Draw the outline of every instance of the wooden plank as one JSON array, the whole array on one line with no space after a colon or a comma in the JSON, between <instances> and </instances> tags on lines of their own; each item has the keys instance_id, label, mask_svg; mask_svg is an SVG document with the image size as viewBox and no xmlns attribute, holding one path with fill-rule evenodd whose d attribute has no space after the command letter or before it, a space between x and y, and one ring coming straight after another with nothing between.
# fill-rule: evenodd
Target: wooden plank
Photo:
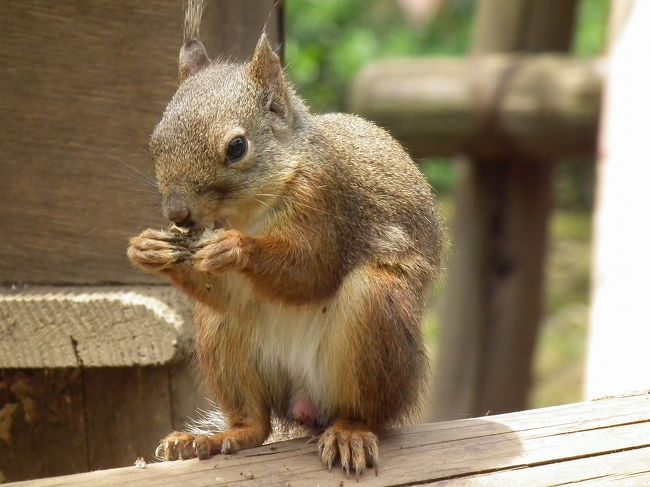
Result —
<instances>
[{"instance_id":1,"label":"wooden plank","mask_svg":"<svg viewBox=\"0 0 650 487\"><path fill-rule=\"evenodd\" d=\"M352 111L370 119L385 127L417 157L453 156L461 152L480 157L490 157L502 150L505 142L511 151L528 154L540 160L558 156L591 155L595 152L604 69L602 62L595 60L579 60L561 54L513 55L494 54L472 59L400 59L379 61L365 68L355 81L350 99Z\"/></svg>"},{"instance_id":2,"label":"wooden plank","mask_svg":"<svg viewBox=\"0 0 650 487\"><path fill-rule=\"evenodd\" d=\"M88 471L83 405L83 390L80 369L40 370L0 370L0 479L7 481L23 480L55 475L63 475Z\"/></svg>"},{"instance_id":3,"label":"wooden plank","mask_svg":"<svg viewBox=\"0 0 650 487\"><path fill-rule=\"evenodd\" d=\"M209 408L208 402L192 380L186 361L168 367L91 369L75 368L48 370L0 370L0 480L14 481L84 472L96 468L109 468L131 465L138 455L151 460L153 452L159 440L173 429L182 429L189 418L197 418L196 410Z\"/></svg>"},{"instance_id":4,"label":"wooden plank","mask_svg":"<svg viewBox=\"0 0 650 487\"><path fill-rule=\"evenodd\" d=\"M382 439L380 453L382 461L379 477L366 473L361 481L366 485L375 486L420 484L447 485L549 485L566 481L575 482L587 480L594 476L590 465L611 478L643 478L650 469L650 456L640 454L650 451L650 395L641 394L559 407L405 428L391 432ZM340 471L327 472L318 459L315 445L305 445L304 438L265 446L225 456L217 456L201 462L195 460L152 464L143 469L133 467L36 481L24 484L37 486L74 485L227 485L241 481L248 485L308 485L337 486L348 483ZM506 482L513 478L513 483L498 483L501 478ZM497 479L496 483L489 483L491 478Z\"/></svg>"},{"instance_id":5,"label":"wooden plank","mask_svg":"<svg viewBox=\"0 0 650 487\"><path fill-rule=\"evenodd\" d=\"M499 151L489 156L478 156L463 165L458 177L453 241L455 245L450 267L448 291L443 309L440 362L438 366L438 388L433 396L439 407L435 417L445 419L525 409L532 372L532 358L542 312L543 276L548 223L552 206L554 160L540 160L528 153L518 151L507 137L501 140ZM479 57L497 50L536 52L547 49L558 49L557 38L568 39L573 29L573 16L576 0L483 0L480 4L473 55ZM493 104L488 106L482 122L488 134L501 123ZM514 16L516 35L501 27L509 16ZM549 12L555 12L556 22L548 23ZM533 38L523 34L528 30L536 32ZM506 77L501 81L506 88L510 78ZM562 48L567 51L571 45L566 41Z\"/></svg>"},{"instance_id":6,"label":"wooden plank","mask_svg":"<svg viewBox=\"0 0 650 487\"><path fill-rule=\"evenodd\" d=\"M169 286L100 287L76 286L63 287L31 286L27 288L0 289L0 368L36 367L41 368L66 367L91 367L169 364L185 356L191 348L192 333L190 305L181 293Z\"/></svg>"},{"instance_id":7,"label":"wooden plank","mask_svg":"<svg viewBox=\"0 0 650 487\"><path fill-rule=\"evenodd\" d=\"M172 414L172 428L175 430L185 430L187 424L200 418L203 412L214 408L214 404L207 399L210 395L199 382L189 356L177 363L168 367L170 386L171 414Z\"/></svg>"},{"instance_id":8,"label":"wooden plank","mask_svg":"<svg viewBox=\"0 0 650 487\"><path fill-rule=\"evenodd\" d=\"M130 268L125 255L127 238L152 225L163 225L159 199L150 183L144 181L153 175L147 148L148 137L176 88L178 52L182 38L183 12L181 2L149 0L97 0L90 3L80 0L45 2L38 0L3 0L0 29L0 110L3 114L3 129L0 133L0 206L3 210L0 273L0 283L144 283L156 280ZM274 0L222 1L208 5L202 32L211 55L238 58L250 56ZM277 40L279 11L269 19L269 34Z\"/></svg>"},{"instance_id":9,"label":"wooden plank","mask_svg":"<svg viewBox=\"0 0 650 487\"><path fill-rule=\"evenodd\" d=\"M556 487L568 485L582 485L586 483L590 486L603 485L615 485L620 482L628 482L628 485L650 485L650 448L641 448L628 451L622 454L619 452L554 463L544 464L536 466L524 466L517 469L473 475L466 477L432 482L423 485L439 487L451 486L456 487L515 487L519 486L534 487Z\"/></svg>"},{"instance_id":10,"label":"wooden plank","mask_svg":"<svg viewBox=\"0 0 650 487\"><path fill-rule=\"evenodd\" d=\"M84 369L84 394L86 429L88 444L88 463L90 469L97 469L132 465L136 458L142 457L151 462L158 441L172 430L172 421L170 389L168 371L162 367L131 367L129 368Z\"/></svg>"}]
</instances>

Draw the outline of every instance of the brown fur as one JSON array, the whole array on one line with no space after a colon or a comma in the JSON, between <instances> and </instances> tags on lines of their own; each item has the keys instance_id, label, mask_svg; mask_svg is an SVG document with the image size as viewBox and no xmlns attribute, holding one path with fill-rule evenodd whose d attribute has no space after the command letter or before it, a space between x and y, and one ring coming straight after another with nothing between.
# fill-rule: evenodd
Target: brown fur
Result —
<instances>
[{"instance_id":1,"label":"brown fur","mask_svg":"<svg viewBox=\"0 0 650 487\"><path fill-rule=\"evenodd\" d=\"M190 238L164 231L147 230L131 240L128 255L135 266L167 277L197 302L195 321L198 367L229 422L230 431L207 437L176 433L162 441L160 453L167 458L200 456L261 444L269 433L272 413L289 421L292 401L303 400L313 403L319 415L312 422L328 429L320 439L321 457L329 466L338 454L346 470L362 471L366 460L377 465L376 433L405 419L416 409L426 376L427 361L420 329L427 289L439 271L443 234L430 188L408 155L385 131L356 116L339 114L312 116L285 78L277 57L263 35L250 64L215 63L203 66L204 60L181 55L182 83L151 138L151 148L164 204L182 204L189 210L194 227ZM250 142L246 156L231 165L225 159L229 141L241 135Z\"/></svg>"}]
</instances>

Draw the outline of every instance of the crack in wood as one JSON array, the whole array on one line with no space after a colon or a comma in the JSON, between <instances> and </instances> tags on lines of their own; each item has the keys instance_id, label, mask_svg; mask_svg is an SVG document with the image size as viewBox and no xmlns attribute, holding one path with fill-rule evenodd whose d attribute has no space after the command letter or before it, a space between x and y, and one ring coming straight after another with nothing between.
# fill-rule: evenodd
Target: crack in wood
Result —
<instances>
[{"instance_id":1,"label":"crack in wood","mask_svg":"<svg viewBox=\"0 0 650 487\"><path fill-rule=\"evenodd\" d=\"M604 479L612 476L609 474L604 474L606 475L602 475L590 477L575 481L564 482L556 484L552 484L547 487L559 487L569 485L574 485L580 483L588 482L601 479Z\"/></svg>"},{"instance_id":2,"label":"crack in wood","mask_svg":"<svg viewBox=\"0 0 650 487\"><path fill-rule=\"evenodd\" d=\"M620 427L627 426L642 424L646 423L650 423L650 419L645 419L641 420L633 421L593 427L591 428L579 429L558 433L557 432L545 435L535 436L530 438L543 438L556 436L561 435L570 435L592 431L603 430Z\"/></svg>"},{"instance_id":3,"label":"crack in wood","mask_svg":"<svg viewBox=\"0 0 650 487\"><path fill-rule=\"evenodd\" d=\"M69 335L70 340L71 344L78 368L83 368L84 365L78 347L78 341L71 335Z\"/></svg>"}]
</instances>

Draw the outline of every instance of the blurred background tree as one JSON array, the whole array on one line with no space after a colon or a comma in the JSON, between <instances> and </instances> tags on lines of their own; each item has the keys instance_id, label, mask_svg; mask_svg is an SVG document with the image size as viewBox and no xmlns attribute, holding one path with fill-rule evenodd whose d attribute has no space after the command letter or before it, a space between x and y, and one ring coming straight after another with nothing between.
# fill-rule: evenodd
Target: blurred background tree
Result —
<instances>
[{"instance_id":1,"label":"blurred background tree","mask_svg":"<svg viewBox=\"0 0 650 487\"><path fill-rule=\"evenodd\" d=\"M286 52L287 68L298 89L315 112L345 111L348 87L362 67L378 58L425 56L467 56L471 44L475 0L286 0L287 36ZM594 184L594 160L565 160L557 168L556 210L552 222L547 273L546 313L536 359L536 384L531 399L531 406L542 406L579 400L581 396L589 301L591 218ZM572 54L581 57L593 57L603 55L610 0L581 0ZM454 162L447 159L421 161L422 168L438 196L447 220L454 219L450 196L454 182ZM438 323L434 305L425 328L435 355Z\"/></svg>"}]
</instances>

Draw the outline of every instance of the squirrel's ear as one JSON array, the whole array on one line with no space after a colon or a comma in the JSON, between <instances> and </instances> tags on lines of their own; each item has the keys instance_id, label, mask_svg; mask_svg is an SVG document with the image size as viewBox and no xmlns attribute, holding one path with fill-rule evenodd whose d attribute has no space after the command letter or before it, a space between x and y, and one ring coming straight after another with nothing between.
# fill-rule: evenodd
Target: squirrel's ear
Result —
<instances>
[{"instance_id":1,"label":"squirrel's ear","mask_svg":"<svg viewBox=\"0 0 650 487\"><path fill-rule=\"evenodd\" d=\"M182 83L185 79L206 67L210 62L206 49L200 41L196 39L190 39L185 42L181 48L179 56L179 82Z\"/></svg>"},{"instance_id":2,"label":"squirrel's ear","mask_svg":"<svg viewBox=\"0 0 650 487\"><path fill-rule=\"evenodd\" d=\"M253 56L250 63L249 68L251 77L264 84L272 87L276 87L281 83L282 77L282 66L279 58L272 48L268 41L265 33L263 32L258 42Z\"/></svg>"},{"instance_id":3,"label":"squirrel's ear","mask_svg":"<svg viewBox=\"0 0 650 487\"><path fill-rule=\"evenodd\" d=\"M253 56L249 65L249 76L265 88L268 96L268 106L269 110L286 119L289 115L290 108L286 90L284 83L282 65L279 57L273 50L267 39L266 34L263 32L258 42Z\"/></svg>"}]
</instances>

